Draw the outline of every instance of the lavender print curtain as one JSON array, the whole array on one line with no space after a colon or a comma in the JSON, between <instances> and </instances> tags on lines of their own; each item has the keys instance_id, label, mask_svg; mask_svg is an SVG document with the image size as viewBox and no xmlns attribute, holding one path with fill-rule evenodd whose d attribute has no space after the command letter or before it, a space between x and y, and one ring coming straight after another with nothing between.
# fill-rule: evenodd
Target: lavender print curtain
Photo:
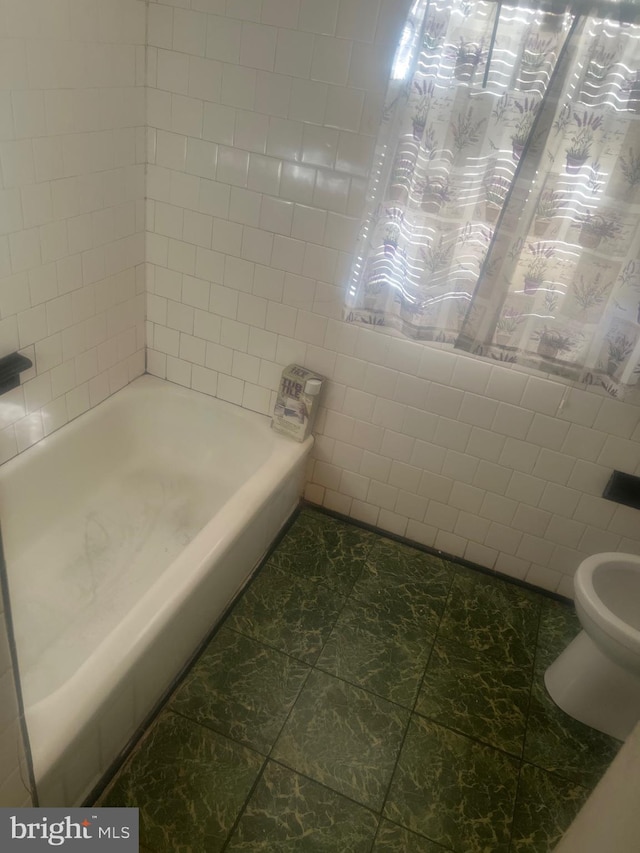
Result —
<instances>
[{"instance_id":1,"label":"lavender print curtain","mask_svg":"<svg viewBox=\"0 0 640 853\"><path fill-rule=\"evenodd\" d=\"M480 1L415 0L394 65L379 140L369 202L348 294L346 314L348 321L390 327L414 339L439 342L598 386L619 397L638 393L640 343L640 26L565 12L550 12Z\"/></svg>"}]
</instances>

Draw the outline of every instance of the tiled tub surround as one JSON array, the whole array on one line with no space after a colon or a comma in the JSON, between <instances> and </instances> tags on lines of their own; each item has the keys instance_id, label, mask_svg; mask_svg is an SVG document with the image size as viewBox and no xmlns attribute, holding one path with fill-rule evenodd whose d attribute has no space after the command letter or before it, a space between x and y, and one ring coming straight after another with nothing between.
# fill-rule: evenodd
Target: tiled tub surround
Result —
<instances>
[{"instance_id":1,"label":"tiled tub surround","mask_svg":"<svg viewBox=\"0 0 640 853\"><path fill-rule=\"evenodd\" d=\"M19 349L33 360L34 368L22 376L22 386L0 399L0 463L15 455L97 403L144 371L145 25L145 0L0 0L0 355Z\"/></svg>"},{"instance_id":2,"label":"tiled tub surround","mask_svg":"<svg viewBox=\"0 0 640 853\"><path fill-rule=\"evenodd\" d=\"M34 367L22 376L22 386L0 397L0 463L16 455L109 395L144 370L144 207L145 115L144 98L145 4L142 0L0 0L0 356L19 349L33 360ZM4 805L23 805L19 763L22 747L12 698L4 701L12 675L2 656L2 720L0 724L0 802ZM0 623L0 645L7 649L4 623Z\"/></svg>"},{"instance_id":3,"label":"tiled tub surround","mask_svg":"<svg viewBox=\"0 0 640 853\"><path fill-rule=\"evenodd\" d=\"M100 805L140 807L142 849L155 853L277 850L424 853L502 853L549 853L618 749L619 743L564 716L545 695L543 670L580 626L568 605L304 508L101 799Z\"/></svg>"},{"instance_id":4,"label":"tiled tub surround","mask_svg":"<svg viewBox=\"0 0 640 853\"><path fill-rule=\"evenodd\" d=\"M640 473L640 409L519 370L344 324L340 316L388 71L407 3L401 0L184 0L148 3L148 48L147 365L151 372L264 413L271 412L281 369L296 361L330 378L320 414L306 495L310 501L539 586L572 596L572 575L583 556L610 549L640 553L639 512L600 498L612 469Z\"/></svg>"},{"instance_id":5,"label":"tiled tub surround","mask_svg":"<svg viewBox=\"0 0 640 853\"><path fill-rule=\"evenodd\" d=\"M311 439L300 445L272 432L268 418L146 375L6 465L0 470L0 512L23 696L40 806L74 806L84 799L166 691L255 569L298 503Z\"/></svg>"}]
</instances>

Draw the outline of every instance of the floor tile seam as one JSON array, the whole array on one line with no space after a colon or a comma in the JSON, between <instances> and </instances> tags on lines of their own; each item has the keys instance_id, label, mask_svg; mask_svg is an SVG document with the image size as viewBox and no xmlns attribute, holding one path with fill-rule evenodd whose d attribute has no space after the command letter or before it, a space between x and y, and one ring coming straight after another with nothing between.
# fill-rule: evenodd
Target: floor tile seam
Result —
<instances>
[{"instance_id":1,"label":"floor tile seam","mask_svg":"<svg viewBox=\"0 0 640 853\"><path fill-rule=\"evenodd\" d=\"M232 827L229 831L219 853L225 853L236 830L246 810L249 803L259 784L262 779L265 770L268 763L268 757L264 757L264 760L256 777L237 815Z\"/></svg>"},{"instance_id":2,"label":"floor tile seam","mask_svg":"<svg viewBox=\"0 0 640 853\"><path fill-rule=\"evenodd\" d=\"M527 741L529 735L530 723L533 699L533 693L535 685L535 681L537 676L536 665L540 636L542 617L542 605L540 604L538 611L538 620L535 645L533 657L532 676L530 684L525 723L523 741L523 761L526 753Z\"/></svg>"},{"instance_id":3,"label":"floor tile seam","mask_svg":"<svg viewBox=\"0 0 640 853\"><path fill-rule=\"evenodd\" d=\"M457 637L449 638L441 635L436 638L436 644L446 647L451 647L454 649L466 649L472 652L480 654L480 653L492 662L503 664L505 668L524 672L528 669L529 684L531 684L535 675L533 661L525 667L515 664L509 661L501 660L498 655L494 653L493 649L487 649L481 650L469 645L465 640Z\"/></svg>"},{"instance_id":4,"label":"floor tile seam","mask_svg":"<svg viewBox=\"0 0 640 853\"><path fill-rule=\"evenodd\" d=\"M340 593L336 590L331 589L338 594L343 596L343 600L337 615L331 624L331 628L326 637L315 659L315 662L310 666L315 667L328 643L342 615L351 599L356 585L362 576L364 572L366 564L364 558L361 562L361 568L350 587L348 592ZM320 585L322 582L318 582Z\"/></svg>"},{"instance_id":5,"label":"floor tile seam","mask_svg":"<svg viewBox=\"0 0 640 853\"><path fill-rule=\"evenodd\" d=\"M396 827L420 838L428 841L432 844L436 845L439 851L443 853L457 853L451 848L445 847L442 843L434 839L415 829L412 829L387 816L382 812L378 829L378 832L383 820L386 821ZM374 840L374 844L377 839L377 832Z\"/></svg>"},{"instance_id":6,"label":"floor tile seam","mask_svg":"<svg viewBox=\"0 0 640 853\"><path fill-rule=\"evenodd\" d=\"M187 716L179 711L166 707L162 713L167 713L180 718L187 723L197 727L202 730L220 737L232 744L234 744L250 751L263 760L268 759L268 754L260 752L256 747L250 745L212 727L204 723Z\"/></svg>"},{"instance_id":7,"label":"floor tile seam","mask_svg":"<svg viewBox=\"0 0 640 853\"><path fill-rule=\"evenodd\" d=\"M417 593L422 597L426 592L426 598L425 603L430 602L435 602L439 603L446 600L453 579L448 580L448 585L444 595L440 595L432 590L434 579L401 579L392 572L387 572L388 582L380 585L379 589L385 589L392 595L403 593L412 592L411 587L418 587ZM376 590L366 590L363 591L355 590L356 582L351 594L355 594L359 598L364 598ZM378 571L377 580L385 580L379 571L379 567L374 566L370 563L364 563L363 572L367 568L371 568ZM362 572L358 579L358 582L362 578Z\"/></svg>"},{"instance_id":8,"label":"floor tile seam","mask_svg":"<svg viewBox=\"0 0 640 853\"><path fill-rule=\"evenodd\" d=\"M442 621L448 605L451 599L454 579L453 573L450 577L446 596L444 597L444 601L442 609L438 616L436 626L435 624L431 647L415 698L412 710L414 710L423 685L427 669L431 661L435 647L439 637Z\"/></svg>"},{"instance_id":9,"label":"floor tile seam","mask_svg":"<svg viewBox=\"0 0 640 853\"><path fill-rule=\"evenodd\" d=\"M518 763L518 765L524 761L522 756L515 755L500 747L490 744L476 736L442 723L415 710L415 715L424 719L436 726L468 740L479 746L499 753L510 760Z\"/></svg>"},{"instance_id":10,"label":"floor tile seam","mask_svg":"<svg viewBox=\"0 0 640 853\"><path fill-rule=\"evenodd\" d=\"M525 766L533 767L549 775L554 778L577 786L590 793L595 787L597 783L591 786L587 785L580 781L576 781L576 779L565 776L555 770L550 770L532 761L523 758L522 765Z\"/></svg>"},{"instance_id":11,"label":"floor tile seam","mask_svg":"<svg viewBox=\"0 0 640 853\"><path fill-rule=\"evenodd\" d=\"M515 817L520 795L521 783L523 769L525 762L521 759L518 769L518 774L514 796L510 825L508 848L510 852L514 843L514 839Z\"/></svg>"},{"instance_id":12,"label":"floor tile seam","mask_svg":"<svg viewBox=\"0 0 640 853\"><path fill-rule=\"evenodd\" d=\"M263 758L268 758L268 752L263 752L254 745L244 740L234 737L227 732L219 728L197 719L193 718L183 711L171 708L167 708L166 710L190 723L193 723L224 738L229 741L254 752Z\"/></svg>"},{"instance_id":13,"label":"floor tile seam","mask_svg":"<svg viewBox=\"0 0 640 853\"><path fill-rule=\"evenodd\" d=\"M450 581L448 590L445 598L444 605L437 624L431 653L429 657L429 663L433 654L433 650L441 637L440 633L444 617L450 604L453 600L453 592L454 576L452 576Z\"/></svg>"},{"instance_id":14,"label":"floor tile seam","mask_svg":"<svg viewBox=\"0 0 640 853\"><path fill-rule=\"evenodd\" d=\"M355 586L362 576L365 568L365 563L363 560L360 571L354 580L348 592L344 595L344 599L340 608L340 610L336 618L331 627L331 630L328 635L316 660L318 660L324 650L337 623L352 597Z\"/></svg>"},{"instance_id":15,"label":"floor tile seam","mask_svg":"<svg viewBox=\"0 0 640 853\"><path fill-rule=\"evenodd\" d=\"M590 793L593 791L608 768L604 769L598 779L592 783L587 784L584 779L580 780L573 776L564 774L556 769L550 769L539 763L523 757L522 764L531 766L555 778L580 787Z\"/></svg>"},{"instance_id":16,"label":"floor tile seam","mask_svg":"<svg viewBox=\"0 0 640 853\"><path fill-rule=\"evenodd\" d=\"M481 739L479 736L470 734L452 725L446 725L433 717L416 710L411 712L420 717L441 728L463 737L479 745L500 753L508 758L519 762L523 762L524 743L520 755L514 753Z\"/></svg>"},{"instance_id":17,"label":"floor tile seam","mask_svg":"<svg viewBox=\"0 0 640 853\"><path fill-rule=\"evenodd\" d=\"M396 757L383 800L381 811L382 816L384 816L390 792L398 769L398 765L407 739L412 719L424 682L425 675L432 657L436 639L435 636L427 659L423 673L418 686L405 728Z\"/></svg>"},{"instance_id":18,"label":"floor tile seam","mask_svg":"<svg viewBox=\"0 0 640 853\"><path fill-rule=\"evenodd\" d=\"M346 592L336 586L329 583L321 578L317 579L291 571L285 567L277 565L267 560L264 564L259 567L255 575L255 579L259 576L265 568L269 567L285 574L288 578L310 584L324 589L346 598L350 596L356 581L353 582ZM360 578L360 573L356 580Z\"/></svg>"},{"instance_id":19,"label":"floor tile seam","mask_svg":"<svg viewBox=\"0 0 640 853\"><path fill-rule=\"evenodd\" d=\"M228 630L240 636L250 640L270 651L275 652L299 664L312 668L314 665L309 663L308 661L294 655L282 649L268 643L263 640L245 632L235 627L227 626Z\"/></svg>"},{"instance_id":20,"label":"floor tile seam","mask_svg":"<svg viewBox=\"0 0 640 853\"><path fill-rule=\"evenodd\" d=\"M326 790L373 814L380 822L383 816L382 811L374 808L335 788L333 788L325 782L320 781L312 776L297 769L286 763L281 759L270 755L267 759L267 763L272 762L285 770L321 787Z\"/></svg>"},{"instance_id":21,"label":"floor tile seam","mask_svg":"<svg viewBox=\"0 0 640 853\"><path fill-rule=\"evenodd\" d=\"M433 644L435 637L435 629L426 628L422 631L405 631L402 635L394 636L391 630L386 630L387 625L397 627L398 623L386 619L382 619L375 622L382 627L382 631L377 631L361 620L357 625L351 627L365 634L367 638L371 638L382 642L393 641L395 645L404 642L409 645L413 645L427 643ZM349 602L348 600L342 609L322 650L323 651L340 620Z\"/></svg>"},{"instance_id":22,"label":"floor tile seam","mask_svg":"<svg viewBox=\"0 0 640 853\"><path fill-rule=\"evenodd\" d=\"M317 672L335 679L357 690L361 690L376 699L381 700L405 712L412 713L412 708L415 704L415 699L410 708L408 705L403 705L398 702L380 694L371 689L328 671L321 667L316 663L310 668Z\"/></svg>"},{"instance_id":23,"label":"floor tile seam","mask_svg":"<svg viewBox=\"0 0 640 853\"><path fill-rule=\"evenodd\" d=\"M302 684L301 685L296 697L284 719L282 724L279 729L277 734L274 738L266 757L268 762L270 760L275 760L273 757L273 752L279 740L297 705L311 675L314 670L314 666L309 666L309 670L306 675Z\"/></svg>"},{"instance_id":24,"label":"floor tile seam","mask_svg":"<svg viewBox=\"0 0 640 853\"><path fill-rule=\"evenodd\" d=\"M262 644L265 648L279 653L299 663L305 664L306 666L313 667L314 665L300 657L297 657L289 652L268 643L261 639L257 638L251 634L246 633L234 627L229 628L241 636L253 640ZM316 660L319 655L316 655Z\"/></svg>"}]
</instances>

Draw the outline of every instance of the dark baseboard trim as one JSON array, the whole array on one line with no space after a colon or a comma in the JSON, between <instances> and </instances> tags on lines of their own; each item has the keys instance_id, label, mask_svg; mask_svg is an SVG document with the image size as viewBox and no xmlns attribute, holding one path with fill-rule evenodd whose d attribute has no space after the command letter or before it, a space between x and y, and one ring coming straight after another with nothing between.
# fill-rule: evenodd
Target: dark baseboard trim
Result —
<instances>
[{"instance_id":1,"label":"dark baseboard trim","mask_svg":"<svg viewBox=\"0 0 640 853\"><path fill-rule=\"evenodd\" d=\"M503 580L514 585L537 593L554 600L573 605L572 600L558 593L544 589L528 582L489 568L465 559L417 542L406 537L386 531L378 527L343 514L326 508L306 500L301 500L301 507L315 510L338 520L352 525L440 558L476 571L483 574Z\"/></svg>"}]
</instances>

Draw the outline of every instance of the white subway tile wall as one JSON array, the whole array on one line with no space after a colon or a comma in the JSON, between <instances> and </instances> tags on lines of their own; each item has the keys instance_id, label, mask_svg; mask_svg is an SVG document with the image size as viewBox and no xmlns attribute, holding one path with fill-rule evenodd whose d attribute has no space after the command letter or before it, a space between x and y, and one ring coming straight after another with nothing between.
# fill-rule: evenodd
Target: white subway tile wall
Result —
<instances>
[{"instance_id":1,"label":"white subway tile wall","mask_svg":"<svg viewBox=\"0 0 640 853\"><path fill-rule=\"evenodd\" d=\"M600 498L613 467L640 474L640 409L541 377L348 325L341 321L342 296L351 263L389 68L408 0L165 0L148 6L148 47L147 318L148 370L270 415L281 368L295 360L328 376L305 497L318 504L543 587L572 595L571 579L579 560L593 551L624 548L640 554L638 513ZM28 238L18 251L29 257Z\"/></svg>"},{"instance_id":2,"label":"white subway tile wall","mask_svg":"<svg viewBox=\"0 0 640 853\"><path fill-rule=\"evenodd\" d=\"M0 355L17 349L31 358L35 367L22 376L22 387L0 400L0 463L12 457L118 389L144 370L144 328L145 8L144 0L0 0L0 36L2 60L0 79Z\"/></svg>"},{"instance_id":3,"label":"white subway tile wall","mask_svg":"<svg viewBox=\"0 0 640 853\"><path fill-rule=\"evenodd\" d=\"M0 0L0 356L18 350L31 358L34 367L21 375L22 386L0 397L0 463L6 461L107 397L144 371L145 271L144 267L145 193L145 49L146 3L139 0ZM31 803L24 781L23 751L3 611L0 604L0 806L22 806ZM190 39L177 22L176 37L188 45Z\"/></svg>"}]
</instances>

